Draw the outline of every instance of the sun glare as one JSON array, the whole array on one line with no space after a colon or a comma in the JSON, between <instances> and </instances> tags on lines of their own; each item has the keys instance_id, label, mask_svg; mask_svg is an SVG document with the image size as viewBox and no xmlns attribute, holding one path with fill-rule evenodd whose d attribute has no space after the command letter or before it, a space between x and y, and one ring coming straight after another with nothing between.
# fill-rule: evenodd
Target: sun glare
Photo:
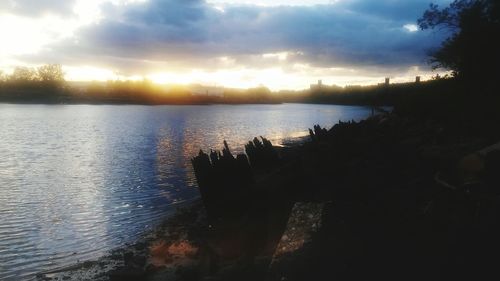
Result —
<instances>
[{"instance_id":1,"label":"sun glare","mask_svg":"<svg viewBox=\"0 0 500 281\"><path fill-rule=\"evenodd\" d=\"M278 89L284 87L297 86L294 77L287 75L279 68L273 68L269 69L230 69L213 71L195 70L185 73L178 73L166 72L151 74L146 77L156 83L163 84L200 84L214 86L222 86L232 88L249 88L264 85L272 89Z\"/></svg>"},{"instance_id":2,"label":"sun glare","mask_svg":"<svg viewBox=\"0 0 500 281\"><path fill-rule=\"evenodd\" d=\"M0 37L4 39L0 45L0 53L2 57L7 57L10 55L16 55L37 53L44 44L48 43L50 39L45 30L44 26L38 24L34 21L29 19L11 15L2 15L0 18Z\"/></svg>"},{"instance_id":3,"label":"sun glare","mask_svg":"<svg viewBox=\"0 0 500 281\"><path fill-rule=\"evenodd\" d=\"M125 5L144 2L147 0L78 0L74 6L73 11L78 17L70 19L52 14L47 14L40 18L33 18L9 14L0 14L0 37L4 39L0 45L0 58L6 58L17 55L35 54L39 52L46 46L59 40L73 36L75 31L80 27L99 21L102 17L100 7L104 2L110 2L116 5Z\"/></svg>"},{"instance_id":4,"label":"sun glare","mask_svg":"<svg viewBox=\"0 0 500 281\"><path fill-rule=\"evenodd\" d=\"M80 67L64 67L65 75L65 79L72 81L100 81L115 80L119 78L113 71L108 69L89 66L82 66Z\"/></svg>"},{"instance_id":5,"label":"sun glare","mask_svg":"<svg viewBox=\"0 0 500 281\"><path fill-rule=\"evenodd\" d=\"M231 88L251 88L261 86L265 86L274 91L285 90L307 89L318 80L322 80L324 85L336 85L340 86L357 85L373 85L382 82L384 78L373 74L360 72L350 68L319 68L304 64L295 64L291 70L274 67L262 69L254 68L232 68L210 71L199 69L195 69L185 72L167 71L151 73L147 75L121 75L110 69L89 66L69 67L63 67L68 81L93 81L126 80L138 81L146 79L158 84L171 84L181 85L200 84L206 86L213 86ZM400 74L389 76L393 82L401 83L414 81L415 76L420 76L423 81L430 79L434 73L421 70L418 66L413 66ZM279 60L279 56L271 56Z\"/></svg>"}]
</instances>

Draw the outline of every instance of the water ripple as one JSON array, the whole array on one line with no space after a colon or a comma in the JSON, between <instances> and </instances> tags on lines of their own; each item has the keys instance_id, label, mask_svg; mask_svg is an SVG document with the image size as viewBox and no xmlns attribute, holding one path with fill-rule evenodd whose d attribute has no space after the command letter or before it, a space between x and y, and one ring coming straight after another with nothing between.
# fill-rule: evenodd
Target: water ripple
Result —
<instances>
[{"instance_id":1,"label":"water ripple","mask_svg":"<svg viewBox=\"0 0 500 281\"><path fill-rule=\"evenodd\" d=\"M307 128L315 124L331 126L340 119L359 119L367 116L368 110L358 107L346 107L318 105L180 106L154 106L30 105L0 105L0 280L28 280L38 272L72 264L79 260L95 259L107 251L132 241L156 224L178 204L199 196L189 159L201 149L219 147L223 139L227 140L236 152L241 152L244 143L255 136L264 135L277 144L286 139L307 134Z\"/></svg>"}]
</instances>

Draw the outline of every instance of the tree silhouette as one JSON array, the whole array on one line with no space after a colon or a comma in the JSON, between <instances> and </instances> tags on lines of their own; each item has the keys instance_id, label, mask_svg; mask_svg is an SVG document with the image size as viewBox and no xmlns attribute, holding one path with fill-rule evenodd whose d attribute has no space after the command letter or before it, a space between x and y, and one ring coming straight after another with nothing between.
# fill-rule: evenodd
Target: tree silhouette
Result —
<instances>
[{"instance_id":1,"label":"tree silhouette","mask_svg":"<svg viewBox=\"0 0 500 281\"><path fill-rule=\"evenodd\" d=\"M47 64L37 68L21 67L16 67L12 73L6 77L6 80L17 85L33 87L34 86L40 86L52 88L61 86L64 82L64 73L62 69L61 65L55 64Z\"/></svg>"},{"instance_id":2,"label":"tree silhouette","mask_svg":"<svg viewBox=\"0 0 500 281\"><path fill-rule=\"evenodd\" d=\"M439 49L431 53L431 57L430 61L434 68L445 68L451 70L454 76L468 80L492 80L498 76L498 67L500 63L500 57L499 53L500 47L499 41L500 37L500 1L496 0L455 0L448 7L441 9L435 4L430 4L429 8L417 22L422 30L427 29L444 29L452 33L444 42Z\"/></svg>"},{"instance_id":3,"label":"tree silhouette","mask_svg":"<svg viewBox=\"0 0 500 281\"><path fill-rule=\"evenodd\" d=\"M10 82L11 81L18 82L30 82L37 81L38 79L36 70L32 68L24 67L16 67L13 72L9 77Z\"/></svg>"},{"instance_id":4,"label":"tree silhouette","mask_svg":"<svg viewBox=\"0 0 500 281\"><path fill-rule=\"evenodd\" d=\"M43 82L50 83L60 83L64 81L64 73L60 64L48 64L42 66L38 68L37 69L38 78Z\"/></svg>"}]
</instances>

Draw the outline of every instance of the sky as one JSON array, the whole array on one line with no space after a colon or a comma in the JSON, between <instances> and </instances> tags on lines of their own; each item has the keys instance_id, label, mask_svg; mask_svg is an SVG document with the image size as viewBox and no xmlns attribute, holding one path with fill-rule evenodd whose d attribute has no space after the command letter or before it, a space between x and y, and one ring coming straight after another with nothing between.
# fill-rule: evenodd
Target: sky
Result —
<instances>
[{"instance_id":1,"label":"sky","mask_svg":"<svg viewBox=\"0 0 500 281\"><path fill-rule=\"evenodd\" d=\"M350 85L363 85L381 83L386 76L397 82L413 81L418 74L425 79L434 74L427 63L429 51L438 47L446 35L435 31L420 31L415 23L430 4L430 0L260 0L254 1L232 0L0 0L0 70L7 74L16 66L34 67L49 63L62 64L67 80L77 81L127 79L139 80L148 79L158 83L179 84L199 83L206 85L245 88L263 85L275 90L286 89L303 89L321 79L323 84ZM441 7L449 4L451 0L435 0Z\"/></svg>"}]
</instances>

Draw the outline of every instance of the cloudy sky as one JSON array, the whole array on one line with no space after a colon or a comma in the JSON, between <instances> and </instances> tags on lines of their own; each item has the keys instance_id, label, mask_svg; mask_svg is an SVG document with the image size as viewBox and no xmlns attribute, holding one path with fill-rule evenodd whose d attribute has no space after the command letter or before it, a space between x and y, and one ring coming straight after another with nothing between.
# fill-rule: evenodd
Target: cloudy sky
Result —
<instances>
[{"instance_id":1,"label":"cloudy sky","mask_svg":"<svg viewBox=\"0 0 500 281\"><path fill-rule=\"evenodd\" d=\"M149 79L161 83L197 83L233 87L251 87L263 84L273 89L302 89L321 78L325 84L349 85L378 83L386 76L396 81L408 81L419 75L426 77L432 74L426 63L426 51L438 46L445 35L430 31L417 30L416 22L432 0L260 0L256 1L232 0L0 0L0 69L8 73L15 66L35 66L47 63L63 64L67 80ZM441 5L447 5L451 0L434 0Z\"/></svg>"}]
</instances>

